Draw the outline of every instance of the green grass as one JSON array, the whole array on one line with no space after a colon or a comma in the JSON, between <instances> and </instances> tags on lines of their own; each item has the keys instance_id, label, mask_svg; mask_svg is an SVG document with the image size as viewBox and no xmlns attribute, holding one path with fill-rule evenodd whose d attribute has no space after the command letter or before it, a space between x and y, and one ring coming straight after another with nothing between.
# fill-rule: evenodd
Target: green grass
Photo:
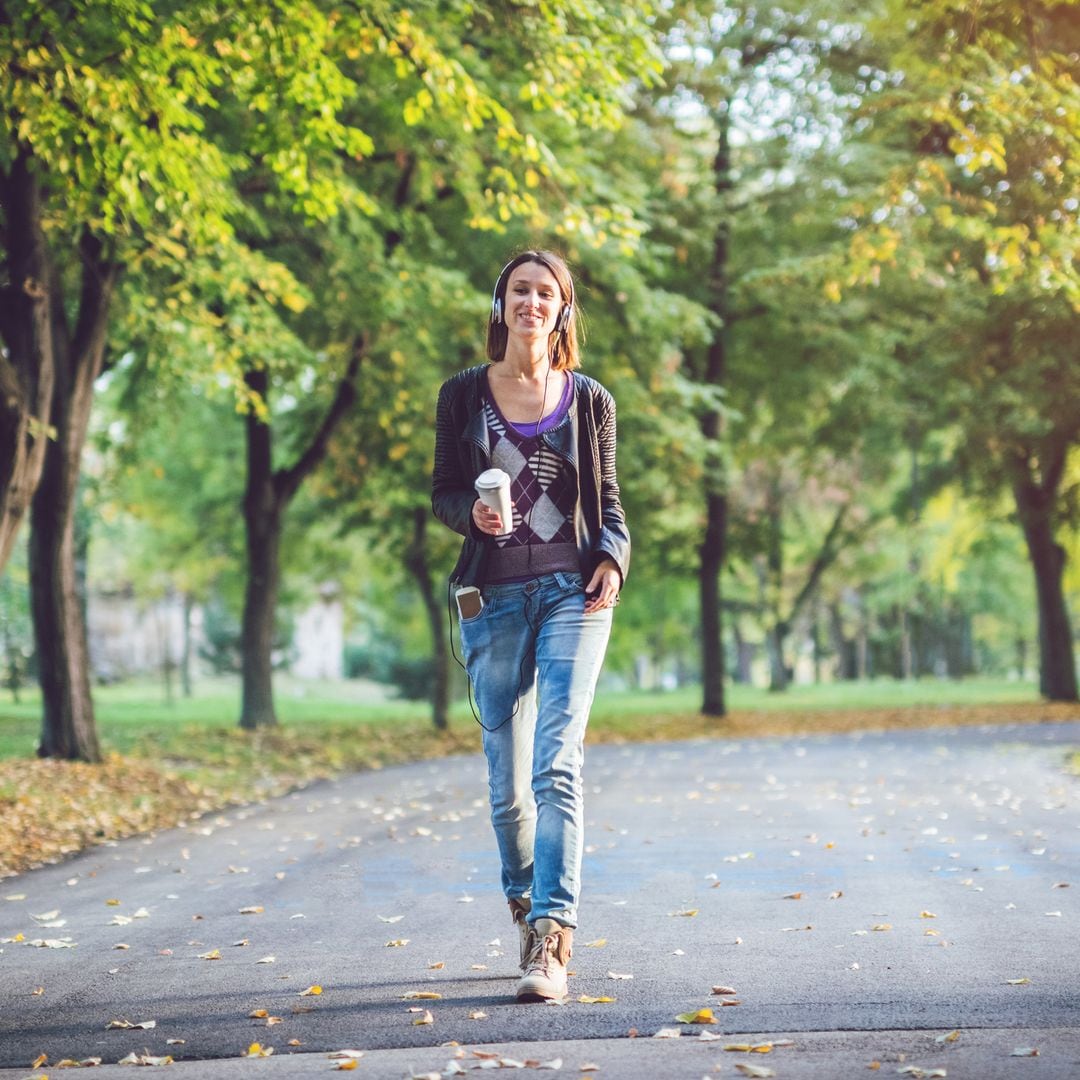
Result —
<instances>
[{"instance_id":1,"label":"green grass","mask_svg":"<svg viewBox=\"0 0 1080 1080\"><path fill-rule=\"evenodd\" d=\"M235 728L239 713L239 686L236 680L216 679L197 684L194 697L166 702L161 685L143 680L97 688L94 695L98 732L105 750L126 754L136 750L169 753L176 742L189 737L191 729L217 730ZM727 705L732 712L877 709L910 706L953 706L1039 702L1034 684L990 678L974 678L961 681L925 679L904 683L891 680L796 686L781 694L739 685L728 687ZM276 682L276 704L281 725L311 733L355 725L410 725L424 722L429 714L425 703L373 699L371 686L350 682L313 684L281 676ZM634 738L635 731L658 717L694 716L700 708L700 689L689 687L670 692L599 692L592 713L591 726ZM0 701L0 759L32 756L40 733L40 696L36 690L27 690L17 705L6 695ZM453 725L467 727L473 722L466 702L459 702L452 711Z\"/></svg>"}]
</instances>

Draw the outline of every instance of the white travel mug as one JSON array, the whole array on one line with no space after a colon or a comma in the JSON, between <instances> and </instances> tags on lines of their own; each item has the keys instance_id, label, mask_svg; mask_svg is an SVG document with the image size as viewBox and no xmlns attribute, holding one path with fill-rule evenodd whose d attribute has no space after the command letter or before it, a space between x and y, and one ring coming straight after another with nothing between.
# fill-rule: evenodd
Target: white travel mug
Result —
<instances>
[{"instance_id":1,"label":"white travel mug","mask_svg":"<svg viewBox=\"0 0 1080 1080\"><path fill-rule=\"evenodd\" d=\"M481 500L485 505L499 513L504 531L497 535L506 536L513 532L513 522L510 491L510 476L504 471L497 468L491 468L480 474L475 481L475 488Z\"/></svg>"}]
</instances>

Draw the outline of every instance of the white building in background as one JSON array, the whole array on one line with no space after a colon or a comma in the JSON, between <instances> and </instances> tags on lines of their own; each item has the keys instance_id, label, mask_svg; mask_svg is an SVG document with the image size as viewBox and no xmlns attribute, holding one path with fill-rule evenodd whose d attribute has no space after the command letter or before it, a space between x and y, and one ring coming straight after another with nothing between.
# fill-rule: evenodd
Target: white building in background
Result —
<instances>
[{"instance_id":1,"label":"white building in background","mask_svg":"<svg viewBox=\"0 0 1080 1080\"><path fill-rule=\"evenodd\" d=\"M344 609L339 586L332 582L319 586L319 598L296 616L292 647L293 661L290 665L290 674L305 679L336 681L344 679Z\"/></svg>"},{"instance_id":2,"label":"white building in background","mask_svg":"<svg viewBox=\"0 0 1080 1080\"><path fill-rule=\"evenodd\" d=\"M130 590L105 592L93 590L87 600L87 630L92 677L97 681L112 681L142 675L160 676L168 659L174 670L180 665L184 648L184 600L179 594L150 601L141 600ZM296 616L289 669L294 676L316 680L338 681L344 678L344 608L337 584L327 584L319 587L318 597ZM200 658L200 647L204 642L202 608L196 605L191 612L191 675L194 680L210 673L207 663Z\"/></svg>"}]
</instances>

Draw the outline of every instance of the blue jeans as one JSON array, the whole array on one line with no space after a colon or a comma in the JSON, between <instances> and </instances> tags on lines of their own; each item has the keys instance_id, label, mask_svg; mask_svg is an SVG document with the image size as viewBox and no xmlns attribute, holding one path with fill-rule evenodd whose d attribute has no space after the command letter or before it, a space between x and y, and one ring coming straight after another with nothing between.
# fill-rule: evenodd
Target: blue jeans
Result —
<instances>
[{"instance_id":1,"label":"blue jeans","mask_svg":"<svg viewBox=\"0 0 1080 1080\"><path fill-rule=\"evenodd\" d=\"M582 578L579 574L556 572L523 583L489 585L482 590L484 606L478 616L460 622L464 658L484 727L483 744L488 766L491 817L501 859L503 891L508 898L531 897L530 922L546 917L576 929L583 841L583 745L588 716L611 629L611 608L585 616Z\"/></svg>"}]
</instances>

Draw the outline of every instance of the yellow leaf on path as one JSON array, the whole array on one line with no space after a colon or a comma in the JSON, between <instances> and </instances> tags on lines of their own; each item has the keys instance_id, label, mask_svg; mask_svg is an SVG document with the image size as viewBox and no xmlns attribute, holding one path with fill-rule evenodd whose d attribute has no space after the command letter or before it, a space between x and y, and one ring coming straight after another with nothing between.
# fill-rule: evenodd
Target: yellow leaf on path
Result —
<instances>
[{"instance_id":1,"label":"yellow leaf on path","mask_svg":"<svg viewBox=\"0 0 1080 1080\"><path fill-rule=\"evenodd\" d=\"M264 907L256 905L257 906L250 906L239 909L239 914L245 915L250 914L260 914L264 913Z\"/></svg>"},{"instance_id":2,"label":"yellow leaf on path","mask_svg":"<svg viewBox=\"0 0 1080 1080\"><path fill-rule=\"evenodd\" d=\"M697 915L699 909L688 909L669 913L669 917L692 917Z\"/></svg>"},{"instance_id":3,"label":"yellow leaf on path","mask_svg":"<svg viewBox=\"0 0 1080 1080\"><path fill-rule=\"evenodd\" d=\"M735 1069L743 1075L754 1078L770 1078L776 1075L772 1069L740 1062L735 1064Z\"/></svg>"},{"instance_id":4,"label":"yellow leaf on path","mask_svg":"<svg viewBox=\"0 0 1080 1080\"><path fill-rule=\"evenodd\" d=\"M277 1024L283 1023L283 1018L275 1016L268 1016L266 1019L266 1026L273 1026Z\"/></svg>"},{"instance_id":5,"label":"yellow leaf on path","mask_svg":"<svg viewBox=\"0 0 1080 1080\"><path fill-rule=\"evenodd\" d=\"M295 1047L298 1047L302 1045L301 1040L295 1038L288 1041L287 1045Z\"/></svg>"},{"instance_id":6,"label":"yellow leaf on path","mask_svg":"<svg viewBox=\"0 0 1080 1080\"><path fill-rule=\"evenodd\" d=\"M428 964L428 969L433 970L442 970L445 966L445 962L440 961L438 962L433 962Z\"/></svg>"},{"instance_id":7,"label":"yellow leaf on path","mask_svg":"<svg viewBox=\"0 0 1080 1080\"><path fill-rule=\"evenodd\" d=\"M21 893L14 894L8 894L3 898L7 901L21 901L27 899L27 894ZM30 1066L34 1068L38 1066Z\"/></svg>"},{"instance_id":8,"label":"yellow leaf on path","mask_svg":"<svg viewBox=\"0 0 1080 1080\"><path fill-rule=\"evenodd\" d=\"M432 1013L428 1010L425 1010L421 1016L412 1021L413 1026L421 1026L433 1024L434 1020Z\"/></svg>"},{"instance_id":9,"label":"yellow leaf on path","mask_svg":"<svg viewBox=\"0 0 1080 1080\"><path fill-rule=\"evenodd\" d=\"M408 945L410 939L397 939L386 942L385 947L389 948L394 947L403 947Z\"/></svg>"},{"instance_id":10,"label":"yellow leaf on path","mask_svg":"<svg viewBox=\"0 0 1080 1080\"><path fill-rule=\"evenodd\" d=\"M255 1009L248 1014L248 1018L261 1019L265 1019L269 1015L267 1009Z\"/></svg>"},{"instance_id":11,"label":"yellow leaf on path","mask_svg":"<svg viewBox=\"0 0 1080 1080\"><path fill-rule=\"evenodd\" d=\"M607 996L597 996L581 995L577 1000L579 1003L588 1004L613 1003L617 999Z\"/></svg>"},{"instance_id":12,"label":"yellow leaf on path","mask_svg":"<svg viewBox=\"0 0 1080 1080\"><path fill-rule=\"evenodd\" d=\"M800 890L800 892L796 892L784 895L783 899L790 900L800 900L803 898L803 894Z\"/></svg>"},{"instance_id":13,"label":"yellow leaf on path","mask_svg":"<svg viewBox=\"0 0 1080 1080\"><path fill-rule=\"evenodd\" d=\"M880 1070L881 1066L881 1062L876 1060L868 1064L867 1068L872 1071Z\"/></svg>"},{"instance_id":14,"label":"yellow leaf on path","mask_svg":"<svg viewBox=\"0 0 1080 1080\"><path fill-rule=\"evenodd\" d=\"M120 906L121 902L119 899L114 898L110 898L105 901L106 906L114 906L112 907Z\"/></svg>"},{"instance_id":15,"label":"yellow leaf on path","mask_svg":"<svg viewBox=\"0 0 1080 1080\"><path fill-rule=\"evenodd\" d=\"M30 1067L36 1069L48 1063L48 1056L46 1053L42 1053L33 1062Z\"/></svg>"},{"instance_id":16,"label":"yellow leaf on path","mask_svg":"<svg viewBox=\"0 0 1080 1080\"><path fill-rule=\"evenodd\" d=\"M137 1054L133 1052L116 1062L120 1065L157 1066L169 1065L174 1063L174 1059L170 1056L154 1056L147 1054Z\"/></svg>"},{"instance_id":17,"label":"yellow leaf on path","mask_svg":"<svg viewBox=\"0 0 1080 1080\"><path fill-rule=\"evenodd\" d=\"M323 990L321 985L315 984L299 992L297 996L318 996L322 994Z\"/></svg>"},{"instance_id":18,"label":"yellow leaf on path","mask_svg":"<svg viewBox=\"0 0 1080 1080\"><path fill-rule=\"evenodd\" d=\"M45 991L43 986L38 986L31 992L31 996L42 996Z\"/></svg>"},{"instance_id":19,"label":"yellow leaf on path","mask_svg":"<svg viewBox=\"0 0 1080 1080\"><path fill-rule=\"evenodd\" d=\"M0 944L17 943L22 943L25 939L23 934L20 932L13 936L0 939Z\"/></svg>"},{"instance_id":20,"label":"yellow leaf on path","mask_svg":"<svg viewBox=\"0 0 1080 1080\"><path fill-rule=\"evenodd\" d=\"M240 1056L250 1058L261 1058L271 1056L274 1052L273 1047L269 1047L263 1048L259 1042L252 1042L245 1053Z\"/></svg>"},{"instance_id":21,"label":"yellow leaf on path","mask_svg":"<svg viewBox=\"0 0 1080 1080\"><path fill-rule=\"evenodd\" d=\"M885 923L879 923L881 924L876 924L870 928L874 931L880 932L891 931L893 928L891 924Z\"/></svg>"},{"instance_id":22,"label":"yellow leaf on path","mask_svg":"<svg viewBox=\"0 0 1080 1080\"><path fill-rule=\"evenodd\" d=\"M595 947L597 948L606 946L608 940L604 938L600 938L590 942L584 943L584 947Z\"/></svg>"},{"instance_id":23,"label":"yellow leaf on path","mask_svg":"<svg viewBox=\"0 0 1080 1080\"><path fill-rule=\"evenodd\" d=\"M703 1008L693 1012L689 1012L677 1015L675 1019L684 1024L711 1024L716 1022L716 1018L710 1008Z\"/></svg>"},{"instance_id":24,"label":"yellow leaf on path","mask_svg":"<svg viewBox=\"0 0 1080 1080\"><path fill-rule=\"evenodd\" d=\"M482 1011L476 1010L468 1014L468 1019L473 1020L478 1020L487 1019L489 1015Z\"/></svg>"},{"instance_id":25,"label":"yellow leaf on path","mask_svg":"<svg viewBox=\"0 0 1080 1080\"><path fill-rule=\"evenodd\" d=\"M340 1071L355 1070L358 1066L358 1062L355 1058L341 1061L337 1064L336 1069Z\"/></svg>"},{"instance_id":26,"label":"yellow leaf on path","mask_svg":"<svg viewBox=\"0 0 1080 1080\"><path fill-rule=\"evenodd\" d=\"M441 993L425 991L411 991L402 996L401 1000L440 1000L442 997Z\"/></svg>"},{"instance_id":27,"label":"yellow leaf on path","mask_svg":"<svg viewBox=\"0 0 1080 1080\"><path fill-rule=\"evenodd\" d=\"M946 1034L940 1035L935 1038L935 1042L939 1044L947 1044L957 1042L960 1038L960 1030L954 1030Z\"/></svg>"},{"instance_id":28,"label":"yellow leaf on path","mask_svg":"<svg viewBox=\"0 0 1080 1080\"><path fill-rule=\"evenodd\" d=\"M221 959L221 954L219 949L215 949L203 954L199 954L198 958L210 961Z\"/></svg>"},{"instance_id":29,"label":"yellow leaf on path","mask_svg":"<svg viewBox=\"0 0 1080 1080\"><path fill-rule=\"evenodd\" d=\"M937 918L936 914L927 910L923 910L920 914L920 917L924 919L930 919Z\"/></svg>"},{"instance_id":30,"label":"yellow leaf on path","mask_svg":"<svg viewBox=\"0 0 1080 1080\"><path fill-rule=\"evenodd\" d=\"M1026 977L1006 980L1006 985L1027 985L1031 984L1031 979Z\"/></svg>"}]
</instances>

